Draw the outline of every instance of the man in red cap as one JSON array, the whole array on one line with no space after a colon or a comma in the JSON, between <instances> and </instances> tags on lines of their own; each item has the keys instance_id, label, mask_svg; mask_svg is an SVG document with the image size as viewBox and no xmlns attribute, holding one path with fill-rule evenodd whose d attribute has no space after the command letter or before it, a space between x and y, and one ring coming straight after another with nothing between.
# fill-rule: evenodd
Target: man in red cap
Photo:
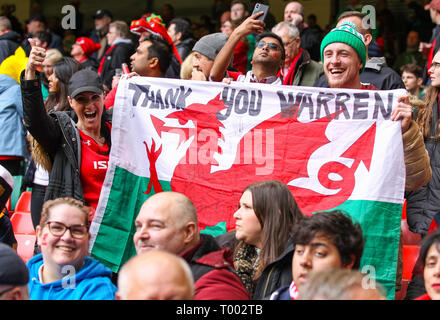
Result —
<instances>
[{"instance_id":1,"label":"man in red cap","mask_svg":"<svg viewBox=\"0 0 440 320\"><path fill-rule=\"evenodd\" d=\"M87 37L79 37L76 41L72 46L71 55L74 59L82 64L85 68L88 67L97 72L99 65L97 61L93 58L91 56L93 53L101 48L101 46L99 43L95 43L94 41Z\"/></svg>"},{"instance_id":2,"label":"man in red cap","mask_svg":"<svg viewBox=\"0 0 440 320\"><path fill-rule=\"evenodd\" d=\"M431 38L430 43L421 42L418 49L422 52L424 57L427 61L426 66L424 72L424 84L428 84L427 83L429 79L427 70L428 71L431 66L432 60L434 56L440 47L440 0L433 0L425 6L425 10L430 10L430 15L432 22L436 25L432 31L432 35Z\"/></svg>"}]
</instances>

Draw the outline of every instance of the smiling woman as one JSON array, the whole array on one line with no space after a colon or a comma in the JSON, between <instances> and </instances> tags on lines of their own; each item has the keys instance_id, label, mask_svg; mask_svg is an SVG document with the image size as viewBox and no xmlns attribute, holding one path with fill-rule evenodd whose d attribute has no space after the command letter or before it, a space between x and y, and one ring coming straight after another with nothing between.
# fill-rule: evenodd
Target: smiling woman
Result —
<instances>
[{"instance_id":1,"label":"smiling woman","mask_svg":"<svg viewBox=\"0 0 440 320\"><path fill-rule=\"evenodd\" d=\"M61 197L71 197L81 201L93 209L97 206L102 185L105 177L107 166L96 166L97 162L107 164L111 145L110 134L111 127L104 107L104 92L101 78L96 72L86 69L75 72L69 79L65 80L68 84L67 89L68 102L72 111L53 111L46 114L40 91L41 84L36 74L36 70L44 60L45 51L30 40L33 45L25 71L21 76L21 88L23 99L24 120L28 130L41 147L45 154L49 155L51 166L50 177L44 200L55 199ZM93 212L88 219L93 220Z\"/></svg>"},{"instance_id":2,"label":"smiling woman","mask_svg":"<svg viewBox=\"0 0 440 320\"><path fill-rule=\"evenodd\" d=\"M116 288L111 281L111 270L92 258L88 257L88 243L90 238L88 216L90 210L79 201L71 198L59 198L48 201L44 204L40 223L36 230L38 244L41 246L41 254L35 256L27 262L30 275L29 289L30 293L30 299L35 300L90 300L94 299L105 300L113 300Z\"/></svg>"}]
</instances>

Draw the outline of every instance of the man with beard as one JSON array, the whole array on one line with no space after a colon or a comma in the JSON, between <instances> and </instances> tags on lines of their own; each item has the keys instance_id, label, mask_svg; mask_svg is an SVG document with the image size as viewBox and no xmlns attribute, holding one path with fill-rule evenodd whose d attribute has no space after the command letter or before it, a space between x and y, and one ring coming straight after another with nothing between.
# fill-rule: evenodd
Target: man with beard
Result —
<instances>
[{"instance_id":1,"label":"man with beard","mask_svg":"<svg viewBox=\"0 0 440 320\"><path fill-rule=\"evenodd\" d=\"M260 12L249 17L239 26L234 30L225 44L215 59L210 75L210 80L215 81L221 81L227 77L227 68L230 63L233 56L234 50L240 39L252 33L259 34L256 46L251 63L253 68L245 74L241 74L236 78L232 79L241 82L246 82L276 84L281 84L281 80L277 75L279 71L284 65L285 53L283 43L280 37L273 33L262 31L266 23L256 19L264 13Z\"/></svg>"}]
</instances>

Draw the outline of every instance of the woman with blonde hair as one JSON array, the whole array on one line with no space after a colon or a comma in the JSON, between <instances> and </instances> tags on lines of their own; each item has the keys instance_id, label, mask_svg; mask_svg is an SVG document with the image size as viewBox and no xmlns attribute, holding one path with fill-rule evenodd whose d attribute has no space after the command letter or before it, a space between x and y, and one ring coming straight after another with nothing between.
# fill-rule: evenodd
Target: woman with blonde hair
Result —
<instances>
[{"instance_id":1,"label":"woman with blonde hair","mask_svg":"<svg viewBox=\"0 0 440 320\"><path fill-rule=\"evenodd\" d=\"M42 88L43 100L45 101L46 99L49 95L49 78L53 73L54 68L54 64L63 58L63 56L59 50L57 49L48 49L46 52L46 57L42 64L42 71L41 75L42 83Z\"/></svg>"},{"instance_id":2,"label":"woman with blonde hair","mask_svg":"<svg viewBox=\"0 0 440 320\"><path fill-rule=\"evenodd\" d=\"M192 76L192 69L194 56L194 52L191 52L184 60L181 65L180 76L181 79L187 80L191 80Z\"/></svg>"}]
</instances>

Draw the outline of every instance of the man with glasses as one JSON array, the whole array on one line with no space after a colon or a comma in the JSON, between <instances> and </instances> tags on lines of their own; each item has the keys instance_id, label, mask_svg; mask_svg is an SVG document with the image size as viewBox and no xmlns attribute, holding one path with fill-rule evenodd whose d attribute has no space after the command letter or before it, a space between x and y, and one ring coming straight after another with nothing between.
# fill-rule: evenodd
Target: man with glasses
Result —
<instances>
[{"instance_id":1,"label":"man with glasses","mask_svg":"<svg viewBox=\"0 0 440 320\"><path fill-rule=\"evenodd\" d=\"M299 30L296 26L284 21L277 24L271 31L277 34L282 40L286 53L286 57L284 63L284 67L280 70L279 75L283 77L283 85L308 86L312 86L315 82L323 73L323 69L322 65L311 59L309 52L305 49L301 49L301 39Z\"/></svg>"},{"instance_id":2,"label":"man with glasses","mask_svg":"<svg viewBox=\"0 0 440 320\"><path fill-rule=\"evenodd\" d=\"M266 23L256 19L264 13L260 12L249 17L239 26L234 30L225 44L216 57L210 73L210 80L218 82L227 79L227 68L230 63L233 56L234 50L240 39L252 33L259 34L256 46L251 63L253 68L245 74L239 75L235 80L239 82L277 84L282 84L281 80L277 75L280 70L283 66L285 58L285 52L282 40L276 34L269 32L263 32ZM231 80L225 80L226 83Z\"/></svg>"},{"instance_id":3,"label":"man with glasses","mask_svg":"<svg viewBox=\"0 0 440 320\"><path fill-rule=\"evenodd\" d=\"M29 280L29 276L27 268L23 261L12 248L4 244L0 243L0 300L28 300L29 296L27 284Z\"/></svg>"}]
</instances>

